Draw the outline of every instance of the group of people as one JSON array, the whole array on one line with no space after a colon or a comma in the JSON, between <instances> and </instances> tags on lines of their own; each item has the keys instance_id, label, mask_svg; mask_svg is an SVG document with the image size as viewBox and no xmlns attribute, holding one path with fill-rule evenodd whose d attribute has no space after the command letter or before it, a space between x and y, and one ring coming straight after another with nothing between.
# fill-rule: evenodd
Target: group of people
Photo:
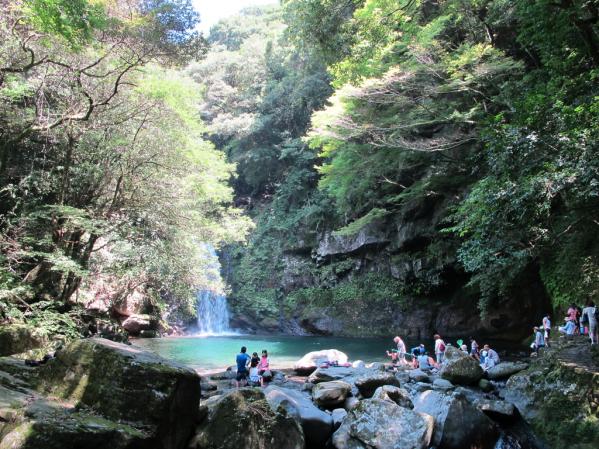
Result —
<instances>
[{"instance_id":1,"label":"group of people","mask_svg":"<svg viewBox=\"0 0 599 449\"><path fill-rule=\"evenodd\" d=\"M599 310L593 301L589 300L584 308L582 308L573 303L569 306L564 319L564 325L558 327L559 331L567 335L588 335L590 340L591 344L598 344L598 332Z\"/></svg>"},{"instance_id":2,"label":"group of people","mask_svg":"<svg viewBox=\"0 0 599 449\"><path fill-rule=\"evenodd\" d=\"M396 348L386 352L394 365L403 364L410 364L415 368L419 368L426 371L440 368L444 362L447 345L439 334L434 334L434 348L435 358L431 357L422 343L407 352L405 342L398 336L393 338ZM485 371L500 363L499 354L486 343L480 351L479 346L474 337L470 337L470 349L461 339L456 341L457 348L477 360Z\"/></svg>"},{"instance_id":3,"label":"group of people","mask_svg":"<svg viewBox=\"0 0 599 449\"><path fill-rule=\"evenodd\" d=\"M257 352L254 352L251 357L247 352L247 348L242 346L239 354L237 355L236 360L237 369L236 382L237 387L241 386L245 384L253 386L264 386L265 375L270 369L267 349L262 351L260 358Z\"/></svg>"},{"instance_id":4,"label":"group of people","mask_svg":"<svg viewBox=\"0 0 599 449\"><path fill-rule=\"evenodd\" d=\"M588 336L592 345L598 344L598 337L599 309L593 301L588 301L586 307L582 308L573 303L569 306L564 319L564 324L558 327L558 332L568 335L584 335ZM538 355L543 348L550 347L551 329L551 321L550 314L546 313L542 320L542 325L533 327L534 337L531 347L534 350L533 355Z\"/></svg>"}]
</instances>

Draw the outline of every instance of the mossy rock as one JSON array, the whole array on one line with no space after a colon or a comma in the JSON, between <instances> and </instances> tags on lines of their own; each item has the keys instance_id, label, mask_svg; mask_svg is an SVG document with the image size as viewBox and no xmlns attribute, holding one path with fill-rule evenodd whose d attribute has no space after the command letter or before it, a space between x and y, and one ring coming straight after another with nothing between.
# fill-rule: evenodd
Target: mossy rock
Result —
<instances>
[{"instance_id":1,"label":"mossy rock","mask_svg":"<svg viewBox=\"0 0 599 449\"><path fill-rule=\"evenodd\" d=\"M57 415L34 420L28 420L12 426L6 426L2 430L2 437L0 441L0 449L118 449L153 448L151 440L140 431L129 426L112 422L96 416L89 416L78 413L64 415Z\"/></svg>"},{"instance_id":2,"label":"mossy rock","mask_svg":"<svg viewBox=\"0 0 599 449\"><path fill-rule=\"evenodd\" d=\"M567 447L579 449L596 447L599 440L599 372L592 368L582 366L562 356L565 351L571 352L577 350L570 341L565 347L557 348L534 361L528 369L510 377L503 393L505 399L513 403L539 436L548 442L551 447ZM580 347L580 351L589 351L588 344Z\"/></svg>"},{"instance_id":3,"label":"mossy rock","mask_svg":"<svg viewBox=\"0 0 599 449\"><path fill-rule=\"evenodd\" d=\"M125 422L135 426L149 428L160 442L156 447L171 449L184 447L192 433L197 417L200 394L200 378L194 370L134 347L98 338L74 341L57 353L55 358L39 369L38 390L72 402L76 405L91 407L107 419Z\"/></svg>"},{"instance_id":4,"label":"mossy rock","mask_svg":"<svg viewBox=\"0 0 599 449\"><path fill-rule=\"evenodd\" d=\"M263 392L259 389L245 388L230 392L209 406L210 410L208 416L200 425L190 445L190 449L237 449L241 448L264 449L303 449L305 445L303 432L298 422L287 414L281 406L275 412L270 407Z\"/></svg>"},{"instance_id":5,"label":"mossy rock","mask_svg":"<svg viewBox=\"0 0 599 449\"><path fill-rule=\"evenodd\" d=\"M21 353L41 347L45 343L45 339L35 333L35 329L24 325L2 325L0 328L0 356L6 356Z\"/></svg>"}]
</instances>

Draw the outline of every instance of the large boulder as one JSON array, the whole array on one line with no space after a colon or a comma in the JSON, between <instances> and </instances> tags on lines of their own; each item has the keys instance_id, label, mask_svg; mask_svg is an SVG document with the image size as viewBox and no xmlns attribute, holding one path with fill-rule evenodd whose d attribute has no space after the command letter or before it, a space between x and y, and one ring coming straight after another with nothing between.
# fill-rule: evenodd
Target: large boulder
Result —
<instances>
[{"instance_id":1,"label":"large boulder","mask_svg":"<svg viewBox=\"0 0 599 449\"><path fill-rule=\"evenodd\" d=\"M304 449L305 445L303 430L297 420L287 414L284 407L280 407L274 412L262 391L254 388L244 388L232 391L209 404L209 412L207 418L199 424L195 435L189 445L189 449L237 449L244 448L267 449Z\"/></svg>"},{"instance_id":2,"label":"large boulder","mask_svg":"<svg viewBox=\"0 0 599 449\"><path fill-rule=\"evenodd\" d=\"M323 382L315 385L312 391L312 398L315 404L322 408L331 409L331 410L342 406L345 400L351 393L351 385L342 381L332 381L328 382Z\"/></svg>"},{"instance_id":3,"label":"large boulder","mask_svg":"<svg viewBox=\"0 0 599 449\"><path fill-rule=\"evenodd\" d=\"M493 447L497 436L496 428L492 421L468 401L464 396L457 394L450 395L431 390L419 394L414 400L414 410L423 413L430 415L434 418L434 431L432 445L446 449L460 449L472 447L476 447L481 449Z\"/></svg>"},{"instance_id":4,"label":"large boulder","mask_svg":"<svg viewBox=\"0 0 599 449\"><path fill-rule=\"evenodd\" d=\"M557 448L568 447L573 444L572 435L576 435L576 446L594 448L599 440L599 422L597 418L599 409L599 375L597 371L597 363L599 359L599 349L597 345L589 346L587 340L582 338L563 338L552 342L552 351L547 351L540 357L531 359L529 368L513 375L507 380L506 388L500 390L500 394L517 408L521 415L531 426L537 435L547 441L549 447Z\"/></svg>"},{"instance_id":5,"label":"large boulder","mask_svg":"<svg viewBox=\"0 0 599 449\"><path fill-rule=\"evenodd\" d=\"M452 346L448 346L445 353L445 360L440 371L440 376L454 384L465 385L469 385L477 383L483 376L483 371L477 360L466 354L462 351Z\"/></svg>"},{"instance_id":6,"label":"large boulder","mask_svg":"<svg viewBox=\"0 0 599 449\"><path fill-rule=\"evenodd\" d=\"M340 364L344 364L348 362L348 356L344 353L335 349L326 349L328 350L313 351L306 354L299 360L294 365L295 370L298 374L305 375L309 374L325 362L331 363L336 362Z\"/></svg>"},{"instance_id":7,"label":"large boulder","mask_svg":"<svg viewBox=\"0 0 599 449\"><path fill-rule=\"evenodd\" d=\"M476 407L484 413L493 419L498 420L507 420L511 419L515 417L515 409L514 405L509 402L500 400L495 400L480 398L475 401Z\"/></svg>"},{"instance_id":8,"label":"large boulder","mask_svg":"<svg viewBox=\"0 0 599 449\"><path fill-rule=\"evenodd\" d=\"M35 329L24 325L0 325L0 356L5 356L15 354L17 354L38 348L44 344L44 339L40 336L36 334Z\"/></svg>"},{"instance_id":9,"label":"large boulder","mask_svg":"<svg viewBox=\"0 0 599 449\"><path fill-rule=\"evenodd\" d=\"M507 378L514 374L524 370L528 368L528 364L523 362L502 362L487 370L487 377L494 380Z\"/></svg>"},{"instance_id":10,"label":"large boulder","mask_svg":"<svg viewBox=\"0 0 599 449\"><path fill-rule=\"evenodd\" d=\"M393 402L402 407L413 409L413 403L408 392L404 389L396 386L390 385L383 385L385 386L378 387L374 394L371 398L376 399L387 400Z\"/></svg>"},{"instance_id":11,"label":"large boulder","mask_svg":"<svg viewBox=\"0 0 599 449\"><path fill-rule=\"evenodd\" d=\"M135 336L139 335L143 332L154 330L156 323L152 316L143 314L132 314L125 319L120 325L131 335Z\"/></svg>"},{"instance_id":12,"label":"large boulder","mask_svg":"<svg viewBox=\"0 0 599 449\"><path fill-rule=\"evenodd\" d=\"M108 420L87 408L76 408L71 404L45 397L33 390L33 381L39 369L24 366L22 360L0 358L0 449L130 449L150 449L162 447L150 432L143 428L135 428L127 424Z\"/></svg>"},{"instance_id":13,"label":"large boulder","mask_svg":"<svg viewBox=\"0 0 599 449\"><path fill-rule=\"evenodd\" d=\"M420 369L414 369L409 371L409 380L411 380L415 382L423 382L430 383L431 381L429 375Z\"/></svg>"},{"instance_id":14,"label":"large boulder","mask_svg":"<svg viewBox=\"0 0 599 449\"><path fill-rule=\"evenodd\" d=\"M40 368L38 389L81 406L91 407L105 418L123 422L148 429L156 440L155 447L168 449L183 448L192 433L197 418L200 395L200 379L197 373L191 369L135 347L98 338L74 341L57 353L55 358Z\"/></svg>"},{"instance_id":15,"label":"large boulder","mask_svg":"<svg viewBox=\"0 0 599 449\"><path fill-rule=\"evenodd\" d=\"M392 402L378 399L365 399L356 408L350 411L340 427L333 435L332 442L335 449L425 449L429 447L434 425L433 418L426 414L415 412L409 409L399 406Z\"/></svg>"},{"instance_id":16,"label":"large boulder","mask_svg":"<svg viewBox=\"0 0 599 449\"><path fill-rule=\"evenodd\" d=\"M86 411L79 411L62 405L58 403L33 396L29 396L27 402L23 403L21 409L10 415L9 421L0 420L0 449L139 449L149 449L161 447L152 437L142 430L134 428L126 424L107 420L102 417ZM5 414L0 410L0 416Z\"/></svg>"},{"instance_id":17,"label":"large boulder","mask_svg":"<svg viewBox=\"0 0 599 449\"><path fill-rule=\"evenodd\" d=\"M285 388L274 386L269 386L264 391L266 399L275 412L279 407L283 407L289 415L295 417L301 424L307 443L309 447L318 448L323 447L333 432L333 420L332 416L316 407L309 398L300 392Z\"/></svg>"},{"instance_id":18,"label":"large boulder","mask_svg":"<svg viewBox=\"0 0 599 449\"><path fill-rule=\"evenodd\" d=\"M379 386L390 385L399 387L401 384L393 372L388 372L377 370L373 370L370 372L362 375L354 381L361 395L365 398L370 398Z\"/></svg>"}]
</instances>

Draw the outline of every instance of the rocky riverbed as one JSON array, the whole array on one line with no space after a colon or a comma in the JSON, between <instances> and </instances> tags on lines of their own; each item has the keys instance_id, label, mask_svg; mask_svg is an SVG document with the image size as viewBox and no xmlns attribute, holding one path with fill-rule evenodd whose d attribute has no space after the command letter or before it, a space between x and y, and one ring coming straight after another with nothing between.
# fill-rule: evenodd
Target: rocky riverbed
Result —
<instances>
[{"instance_id":1,"label":"rocky riverbed","mask_svg":"<svg viewBox=\"0 0 599 449\"><path fill-rule=\"evenodd\" d=\"M597 410L599 402L598 374L596 360L582 339L563 340L558 347L539 358L522 362L503 362L491 373L483 374L474 360L448 347L448 362L440 372L429 373L404 367L397 369L378 363L367 365L358 363L354 366L275 371L268 387L233 388L232 370L203 377L193 370L132 346L95 338L71 342L43 366L29 367L16 357L0 357L0 449L226 449L230 448L285 449L304 449L482 448L559 448L575 434L577 448L595 447L599 437Z\"/></svg>"}]
</instances>

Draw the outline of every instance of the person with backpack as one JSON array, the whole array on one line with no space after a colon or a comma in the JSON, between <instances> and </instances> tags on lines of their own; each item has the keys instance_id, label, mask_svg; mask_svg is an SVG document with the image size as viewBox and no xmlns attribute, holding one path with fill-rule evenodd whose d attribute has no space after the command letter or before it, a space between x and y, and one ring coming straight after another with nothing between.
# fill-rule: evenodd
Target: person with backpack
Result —
<instances>
[{"instance_id":1,"label":"person with backpack","mask_svg":"<svg viewBox=\"0 0 599 449\"><path fill-rule=\"evenodd\" d=\"M441 338L439 334L435 334L434 336L435 342L435 352L437 364L440 365L443 363L444 354L446 349L446 345L445 343Z\"/></svg>"},{"instance_id":2,"label":"person with backpack","mask_svg":"<svg viewBox=\"0 0 599 449\"><path fill-rule=\"evenodd\" d=\"M591 344L593 345L598 343L598 332L599 312L599 308L596 307L594 302L589 300L586 307L583 309L582 314L581 321L583 324L588 323L589 335L591 340Z\"/></svg>"}]
</instances>

